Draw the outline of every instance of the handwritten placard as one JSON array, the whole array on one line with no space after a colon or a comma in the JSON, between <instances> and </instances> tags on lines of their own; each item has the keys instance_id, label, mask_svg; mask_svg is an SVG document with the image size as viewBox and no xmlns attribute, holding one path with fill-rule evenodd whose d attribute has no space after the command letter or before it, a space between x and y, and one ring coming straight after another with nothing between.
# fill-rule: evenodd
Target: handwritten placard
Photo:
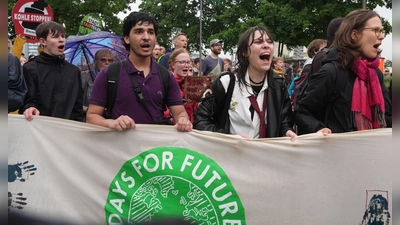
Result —
<instances>
[{"instance_id":1,"label":"handwritten placard","mask_svg":"<svg viewBox=\"0 0 400 225\"><path fill-rule=\"evenodd\" d=\"M209 86L212 81L215 77L213 76L189 76L185 78L184 96L188 103L189 102L199 102L201 98L201 95L204 89L208 86Z\"/></svg>"}]
</instances>

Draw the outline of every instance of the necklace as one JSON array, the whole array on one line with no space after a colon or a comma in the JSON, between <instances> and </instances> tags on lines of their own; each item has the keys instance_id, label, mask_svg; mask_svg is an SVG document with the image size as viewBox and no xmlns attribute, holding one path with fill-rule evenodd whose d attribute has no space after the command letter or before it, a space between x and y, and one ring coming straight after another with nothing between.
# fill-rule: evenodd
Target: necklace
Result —
<instances>
[{"instance_id":1,"label":"necklace","mask_svg":"<svg viewBox=\"0 0 400 225\"><path fill-rule=\"evenodd\" d=\"M250 81L254 84L256 85L260 85L264 83L265 79L265 75L262 81L258 82L254 82L251 78L249 75L249 77Z\"/></svg>"}]
</instances>

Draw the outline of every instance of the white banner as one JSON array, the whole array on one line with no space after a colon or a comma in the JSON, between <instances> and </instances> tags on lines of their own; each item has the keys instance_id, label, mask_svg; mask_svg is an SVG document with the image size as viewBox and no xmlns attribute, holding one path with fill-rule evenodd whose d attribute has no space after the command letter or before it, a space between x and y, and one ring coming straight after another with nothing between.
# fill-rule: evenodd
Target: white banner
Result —
<instances>
[{"instance_id":1,"label":"white banner","mask_svg":"<svg viewBox=\"0 0 400 225\"><path fill-rule=\"evenodd\" d=\"M237 136L197 131L182 133L171 126L149 125L137 125L136 130L119 132L96 126L67 120L38 116L30 122L20 115L8 115L8 174L9 210L39 216L44 219L64 221L76 224L116 224L148 220L165 216L178 216L198 224L229 225L257 225L270 224L289 225L344 224L348 225L371 224L375 221L391 224L390 216L392 211L392 185L388 164L391 158L392 140L392 129L382 129L330 135L324 138L321 133L301 136L293 144L287 137L261 140L245 140Z\"/></svg>"}]
</instances>

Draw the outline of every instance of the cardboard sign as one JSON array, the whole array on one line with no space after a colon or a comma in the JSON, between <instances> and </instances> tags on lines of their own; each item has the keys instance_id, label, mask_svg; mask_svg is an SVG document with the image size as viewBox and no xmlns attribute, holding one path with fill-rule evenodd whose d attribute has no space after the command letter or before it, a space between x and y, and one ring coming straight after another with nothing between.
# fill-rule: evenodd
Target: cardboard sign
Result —
<instances>
[{"instance_id":1,"label":"cardboard sign","mask_svg":"<svg viewBox=\"0 0 400 225\"><path fill-rule=\"evenodd\" d=\"M36 28L40 23L54 20L53 12L49 4L43 0L36 0L38 1L30 0L19 0L14 6L12 12L12 18L14 25L16 33L22 37L25 37L28 43L34 43L38 42L36 35Z\"/></svg>"},{"instance_id":2,"label":"cardboard sign","mask_svg":"<svg viewBox=\"0 0 400 225\"><path fill-rule=\"evenodd\" d=\"M104 29L103 25L103 21L101 19L97 14L91 13L92 14L88 14L82 19L81 24L79 28L79 34L81 35L85 35L94 32L100 31Z\"/></svg>"},{"instance_id":3,"label":"cardboard sign","mask_svg":"<svg viewBox=\"0 0 400 225\"><path fill-rule=\"evenodd\" d=\"M185 78L184 96L188 103L189 102L199 102L201 98L202 93L210 84L214 78L213 76L189 76Z\"/></svg>"}]
</instances>

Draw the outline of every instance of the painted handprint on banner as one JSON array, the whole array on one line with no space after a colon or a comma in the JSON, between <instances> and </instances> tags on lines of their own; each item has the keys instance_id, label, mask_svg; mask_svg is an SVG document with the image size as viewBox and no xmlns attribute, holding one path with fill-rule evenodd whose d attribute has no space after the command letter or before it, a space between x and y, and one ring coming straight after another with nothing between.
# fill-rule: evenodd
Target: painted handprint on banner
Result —
<instances>
[{"instance_id":1,"label":"painted handprint on banner","mask_svg":"<svg viewBox=\"0 0 400 225\"><path fill-rule=\"evenodd\" d=\"M8 192L8 211L9 211L13 208L19 209L23 209L23 205L24 207L27 203L26 202L27 198L23 196L23 194L22 193L18 193L14 194L10 192Z\"/></svg>"},{"instance_id":2,"label":"painted handprint on banner","mask_svg":"<svg viewBox=\"0 0 400 225\"><path fill-rule=\"evenodd\" d=\"M8 165L8 182L13 182L17 180L18 180L21 182L25 182L29 177L30 176L35 174L35 171L38 169L33 165L28 165L29 161L24 161L26 162L14 164L12 165Z\"/></svg>"},{"instance_id":3,"label":"painted handprint on banner","mask_svg":"<svg viewBox=\"0 0 400 225\"><path fill-rule=\"evenodd\" d=\"M369 198L369 200L365 213L362 220L361 225L389 225L390 223L390 216L388 200L388 195L387 191L367 191L367 202Z\"/></svg>"}]
</instances>

